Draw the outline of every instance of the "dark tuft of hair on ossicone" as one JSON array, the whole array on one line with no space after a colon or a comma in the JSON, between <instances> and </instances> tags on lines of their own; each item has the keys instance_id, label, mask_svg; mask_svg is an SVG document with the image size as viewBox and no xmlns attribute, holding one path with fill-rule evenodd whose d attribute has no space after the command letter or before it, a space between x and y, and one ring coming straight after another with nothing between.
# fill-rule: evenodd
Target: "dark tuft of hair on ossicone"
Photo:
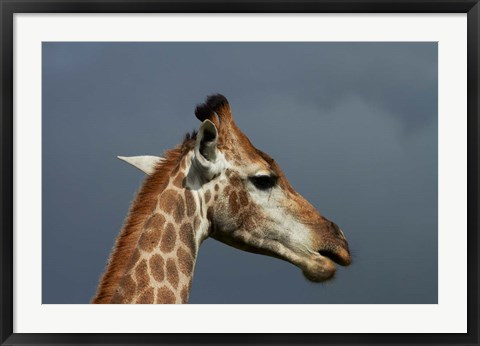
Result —
<instances>
[{"instance_id":1,"label":"dark tuft of hair on ossicone","mask_svg":"<svg viewBox=\"0 0 480 346\"><path fill-rule=\"evenodd\" d=\"M214 94L207 97L205 102L196 106L195 113L196 117L202 122L208 119L212 120L216 116L221 120L223 114L222 114L225 110L230 108L229 103L226 97L220 94Z\"/></svg>"}]
</instances>

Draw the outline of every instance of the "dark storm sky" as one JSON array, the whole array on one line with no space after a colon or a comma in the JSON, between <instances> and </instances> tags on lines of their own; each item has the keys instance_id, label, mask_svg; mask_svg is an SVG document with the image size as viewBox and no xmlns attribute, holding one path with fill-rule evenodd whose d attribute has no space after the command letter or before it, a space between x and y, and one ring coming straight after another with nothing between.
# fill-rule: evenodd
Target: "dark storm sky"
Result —
<instances>
[{"instance_id":1,"label":"dark storm sky","mask_svg":"<svg viewBox=\"0 0 480 346\"><path fill-rule=\"evenodd\" d=\"M143 176L141 172L116 159L116 155L158 155L180 142L186 132L198 128L199 122L193 115L194 106L210 94L220 92L229 99L236 122L255 145L275 158L296 190L309 200L321 213L338 224L345 232L354 256L354 263L348 268L339 267L335 281L316 285L305 280L297 267L277 259L243 252L211 239L206 240L200 249L191 295L191 303L437 303L437 43L43 43L43 228L42 232L43 303L88 303L93 295L111 249Z\"/></svg>"}]
</instances>

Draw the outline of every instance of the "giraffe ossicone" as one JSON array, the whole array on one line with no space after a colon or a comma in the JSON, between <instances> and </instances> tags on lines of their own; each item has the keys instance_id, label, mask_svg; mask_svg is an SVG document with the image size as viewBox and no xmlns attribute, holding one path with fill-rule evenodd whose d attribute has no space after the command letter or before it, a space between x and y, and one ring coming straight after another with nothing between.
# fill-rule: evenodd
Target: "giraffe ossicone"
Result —
<instances>
[{"instance_id":1,"label":"giraffe ossicone","mask_svg":"<svg viewBox=\"0 0 480 346\"><path fill-rule=\"evenodd\" d=\"M206 102L195 107L195 115L202 123L197 133L188 134L182 143L172 150L166 151L164 157L150 156L118 157L148 174L131 207L126 221L118 237L92 303L187 303L192 282L196 258L201 244L206 238L210 237L242 250L271 256L285 260L299 267L307 279L318 283L329 279L335 274L335 263L348 266L351 262L347 240L337 225L324 217L292 187L279 167L272 158L254 146L234 122L229 103L225 97L217 94L207 98Z\"/></svg>"}]
</instances>

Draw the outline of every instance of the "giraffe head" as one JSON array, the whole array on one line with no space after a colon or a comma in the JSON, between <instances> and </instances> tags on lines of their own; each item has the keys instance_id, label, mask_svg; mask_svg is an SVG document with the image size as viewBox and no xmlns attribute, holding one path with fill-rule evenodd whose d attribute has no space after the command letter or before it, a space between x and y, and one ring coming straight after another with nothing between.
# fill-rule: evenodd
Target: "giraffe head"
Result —
<instances>
[{"instance_id":1,"label":"giraffe head","mask_svg":"<svg viewBox=\"0 0 480 346\"><path fill-rule=\"evenodd\" d=\"M347 242L343 233L337 225L323 216L291 186L283 172L272 158L254 146L240 129L235 124L228 101L223 95L214 95L207 98L206 103L196 106L195 115L202 123L196 137L196 142L191 154L191 164L185 180L185 188L197 191L201 195L209 225L208 236L227 244L246 251L267 255L285 260L299 267L307 279L317 282L328 280L335 274L335 262L341 265L350 265L351 259ZM147 173L150 169L148 164L155 165L159 159L146 157L132 158L130 162Z\"/></svg>"}]
</instances>

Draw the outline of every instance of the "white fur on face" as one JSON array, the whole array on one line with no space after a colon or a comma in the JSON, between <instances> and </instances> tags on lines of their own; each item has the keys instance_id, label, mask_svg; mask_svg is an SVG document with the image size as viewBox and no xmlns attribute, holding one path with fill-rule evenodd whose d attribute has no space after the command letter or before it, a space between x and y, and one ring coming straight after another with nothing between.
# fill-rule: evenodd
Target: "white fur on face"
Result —
<instances>
[{"instance_id":1,"label":"white fur on face","mask_svg":"<svg viewBox=\"0 0 480 346\"><path fill-rule=\"evenodd\" d=\"M253 202L259 207L268 220L264 226L263 232L267 238L281 239L285 242L283 245L298 253L311 254L315 252L311 238L311 231L303 224L298 221L295 216L286 211L284 206L287 198L283 190L278 185L268 190L259 190L251 182L247 182L247 189Z\"/></svg>"},{"instance_id":2,"label":"white fur on face","mask_svg":"<svg viewBox=\"0 0 480 346\"><path fill-rule=\"evenodd\" d=\"M254 244L249 244L255 247L259 247L271 250L272 244L274 243L284 250L277 255L285 256L288 251L289 261L294 255L299 257L309 256L316 253L312 239L312 234L310 229L302 223L297 220L296 216L291 214L285 207L289 202L285 193L279 185L273 187L267 190L259 190L248 178L252 176L257 176L272 175L270 171L255 163L245 163L244 166L236 167L231 163L227 161L227 165L235 172L244 183L245 192L249 195L250 200L260 212L262 217L254 222L256 229L245 229L235 230L235 224L233 221L236 215L230 215L228 211L223 215L216 215L223 220L218 220L221 225L225 227L224 232L232 233L236 236L240 236L241 240L248 244L253 234L261 235L262 238L254 237ZM226 178L221 180L223 184L228 185L230 181ZM246 216L255 218L254 214Z\"/></svg>"}]
</instances>

